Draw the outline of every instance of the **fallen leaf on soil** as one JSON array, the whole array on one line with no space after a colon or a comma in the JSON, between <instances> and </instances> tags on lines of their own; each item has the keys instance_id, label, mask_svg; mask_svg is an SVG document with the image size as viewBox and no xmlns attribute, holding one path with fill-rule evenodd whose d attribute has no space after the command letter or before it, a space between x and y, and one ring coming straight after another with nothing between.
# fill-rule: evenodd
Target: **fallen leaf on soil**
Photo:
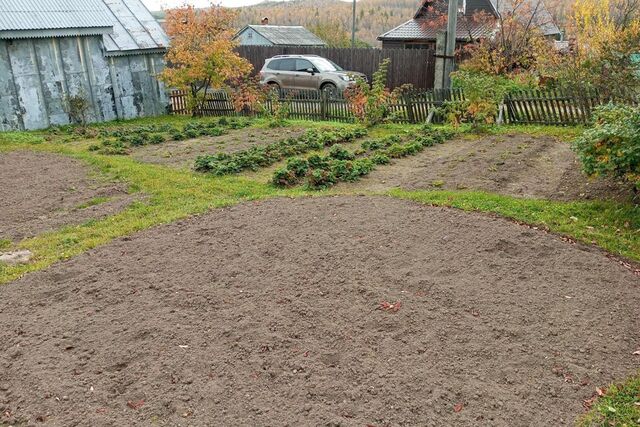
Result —
<instances>
[{"instance_id":1,"label":"fallen leaf on soil","mask_svg":"<svg viewBox=\"0 0 640 427\"><path fill-rule=\"evenodd\" d=\"M459 404L454 405L453 410L454 408L454 412L458 413L461 412L464 406L462 403L457 403Z\"/></svg>"},{"instance_id":2,"label":"fallen leaf on soil","mask_svg":"<svg viewBox=\"0 0 640 427\"><path fill-rule=\"evenodd\" d=\"M632 354L634 355L636 355L640 356L640 350L636 351Z\"/></svg>"},{"instance_id":3,"label":"fallen leaf on soil","mask_svg":"<svg viewBox=\"0 0 640 427\"><path fill-rule=\"evenodd\" d=\"M128 401L127 404L128 407L135 410L140 409L144 404L145 403L144 400L139 400L137 401Z\"/></svg>"},{"instance_id":4,"label":"fallen leaf on soil","mask_svg":"<svg viewBox=\"0 0 640 427\"><path fill-rule=\"evenodd\" d=\"M402 305L400 301L394 303L390 303L386 301L382 301L380 304L379 308L380 310L397 312L401 307L401 305Z\"/></svg>"},{"instance_id":5,"label":"fallen leaf on soil","mask_svg":"<svg viewBox=\"0 0 640 427\"><path fill-rule=\"evenodd\" d=\"M585 399L583 402L583 406L587 411L591 409L592 406L597 399L597 396L594 396L589 399Z\"/></svg>"},{"instance_id":6,"label":"fallen leaf on soil","mask_svg":"<svg viewBox=\"0 0 640 427\"><path fill-rule=\"evenodd\" d=\"M600 395L600 397L605 395L606 393L606 389L596 388L596 392L599 397Z\"/></svg>"}]
</instances>

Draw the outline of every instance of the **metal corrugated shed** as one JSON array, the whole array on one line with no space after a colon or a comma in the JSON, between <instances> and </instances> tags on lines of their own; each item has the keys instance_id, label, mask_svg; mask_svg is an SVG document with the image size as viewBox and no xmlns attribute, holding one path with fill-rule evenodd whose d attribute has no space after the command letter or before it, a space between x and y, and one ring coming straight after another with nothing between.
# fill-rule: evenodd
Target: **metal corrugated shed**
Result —
<instances>
[{"instance_id":1,"label":"metal corrugated shed","mask_svg":"<svg viewBox=\"0 0 640 427\"><path fill-rule=\"evenodd\" d=\"M0 38L25 38L76 35L103 34L110 31L113 25L112 18L102 0L0 0Z\"/></svg>"},{"instance_id":2,"label":"metal corrugated shed","mask_svg":"<svg viewBox=\"0 0 640 427\"><path fill-rule=\"evenodd\" d=\"M283 26L261 25L249 25L238 33L237 37L249 27L261 35L275 45L300 46L324 46L327 44L324 41L308 30L304 27L300 26Z\"/></svg>"},{"instance_id":3,"label":"metal corrugated shed","mask_svg":"<svg viewBox=\"0 0 640 427\"><path fill-rule=\"evenodd\" d=\"M169 39L159 24L140 0L0 0L0 38L36 38L93 35L102 34L107 56L128 55L152 51L164 52L169 44Z\"/></svg>"}]
</instances>

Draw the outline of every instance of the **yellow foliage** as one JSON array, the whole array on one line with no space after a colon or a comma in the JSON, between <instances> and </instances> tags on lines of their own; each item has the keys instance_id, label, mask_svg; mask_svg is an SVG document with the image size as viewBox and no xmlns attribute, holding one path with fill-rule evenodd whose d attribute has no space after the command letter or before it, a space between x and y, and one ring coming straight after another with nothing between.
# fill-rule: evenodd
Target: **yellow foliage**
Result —
<instances>
[{"instance_id":1,"label":"yellow foliage","mask_svg":"<svg viewBox=\"0 0 640 427\"><path fill-rule=\"evenodd\" d=\"M250 73L252 68L249 62L233 51L236 45L232 39L235 33L232 26L237 14L233 10L212 5L209 9L197 9L191 6L187 6L167 11L166 18L166 30L172 42L166 56L168 66L159 77L169 86L189 91L193 107L199 104L209 88L220 88L230 81L242 79Z\"/></svg>"}]
</instances>

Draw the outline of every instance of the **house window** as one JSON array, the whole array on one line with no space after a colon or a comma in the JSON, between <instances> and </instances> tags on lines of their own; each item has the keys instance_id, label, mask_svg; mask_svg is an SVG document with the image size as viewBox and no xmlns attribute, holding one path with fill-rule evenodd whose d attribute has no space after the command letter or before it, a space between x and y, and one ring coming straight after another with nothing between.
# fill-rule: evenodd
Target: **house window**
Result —
<instances>
[{"instance_id":1,"label":"house window","mask_svg":"<svg viewBox=\"0 0 640 427\"><path fill-rule=\"evenodd\" d=\"M251 31L250 30L247 34L247 38L249 39L253 39L253 32Z\"/></svg>"}]
</instances>

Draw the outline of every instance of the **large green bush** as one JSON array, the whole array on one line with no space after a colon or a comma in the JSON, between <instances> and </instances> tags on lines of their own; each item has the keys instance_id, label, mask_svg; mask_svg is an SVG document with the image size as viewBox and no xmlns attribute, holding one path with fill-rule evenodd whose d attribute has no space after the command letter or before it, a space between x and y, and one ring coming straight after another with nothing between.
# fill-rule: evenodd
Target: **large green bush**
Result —
<instances>
[{"instance_id":1,"label":"large green bush","mask_svg":"<svg viewBox=\"0 0 640 427\"><path fill-rule=\"evenodd\" d=\"M610 104L597 108L594 113L594 123L593 127L585 131L581 137L576 140L573 146L581 161L585 172L592 176L608 176L625 179L635 184L636 192L640 186L640 108L621 105Z\"/></svg>"}]
</instances>

